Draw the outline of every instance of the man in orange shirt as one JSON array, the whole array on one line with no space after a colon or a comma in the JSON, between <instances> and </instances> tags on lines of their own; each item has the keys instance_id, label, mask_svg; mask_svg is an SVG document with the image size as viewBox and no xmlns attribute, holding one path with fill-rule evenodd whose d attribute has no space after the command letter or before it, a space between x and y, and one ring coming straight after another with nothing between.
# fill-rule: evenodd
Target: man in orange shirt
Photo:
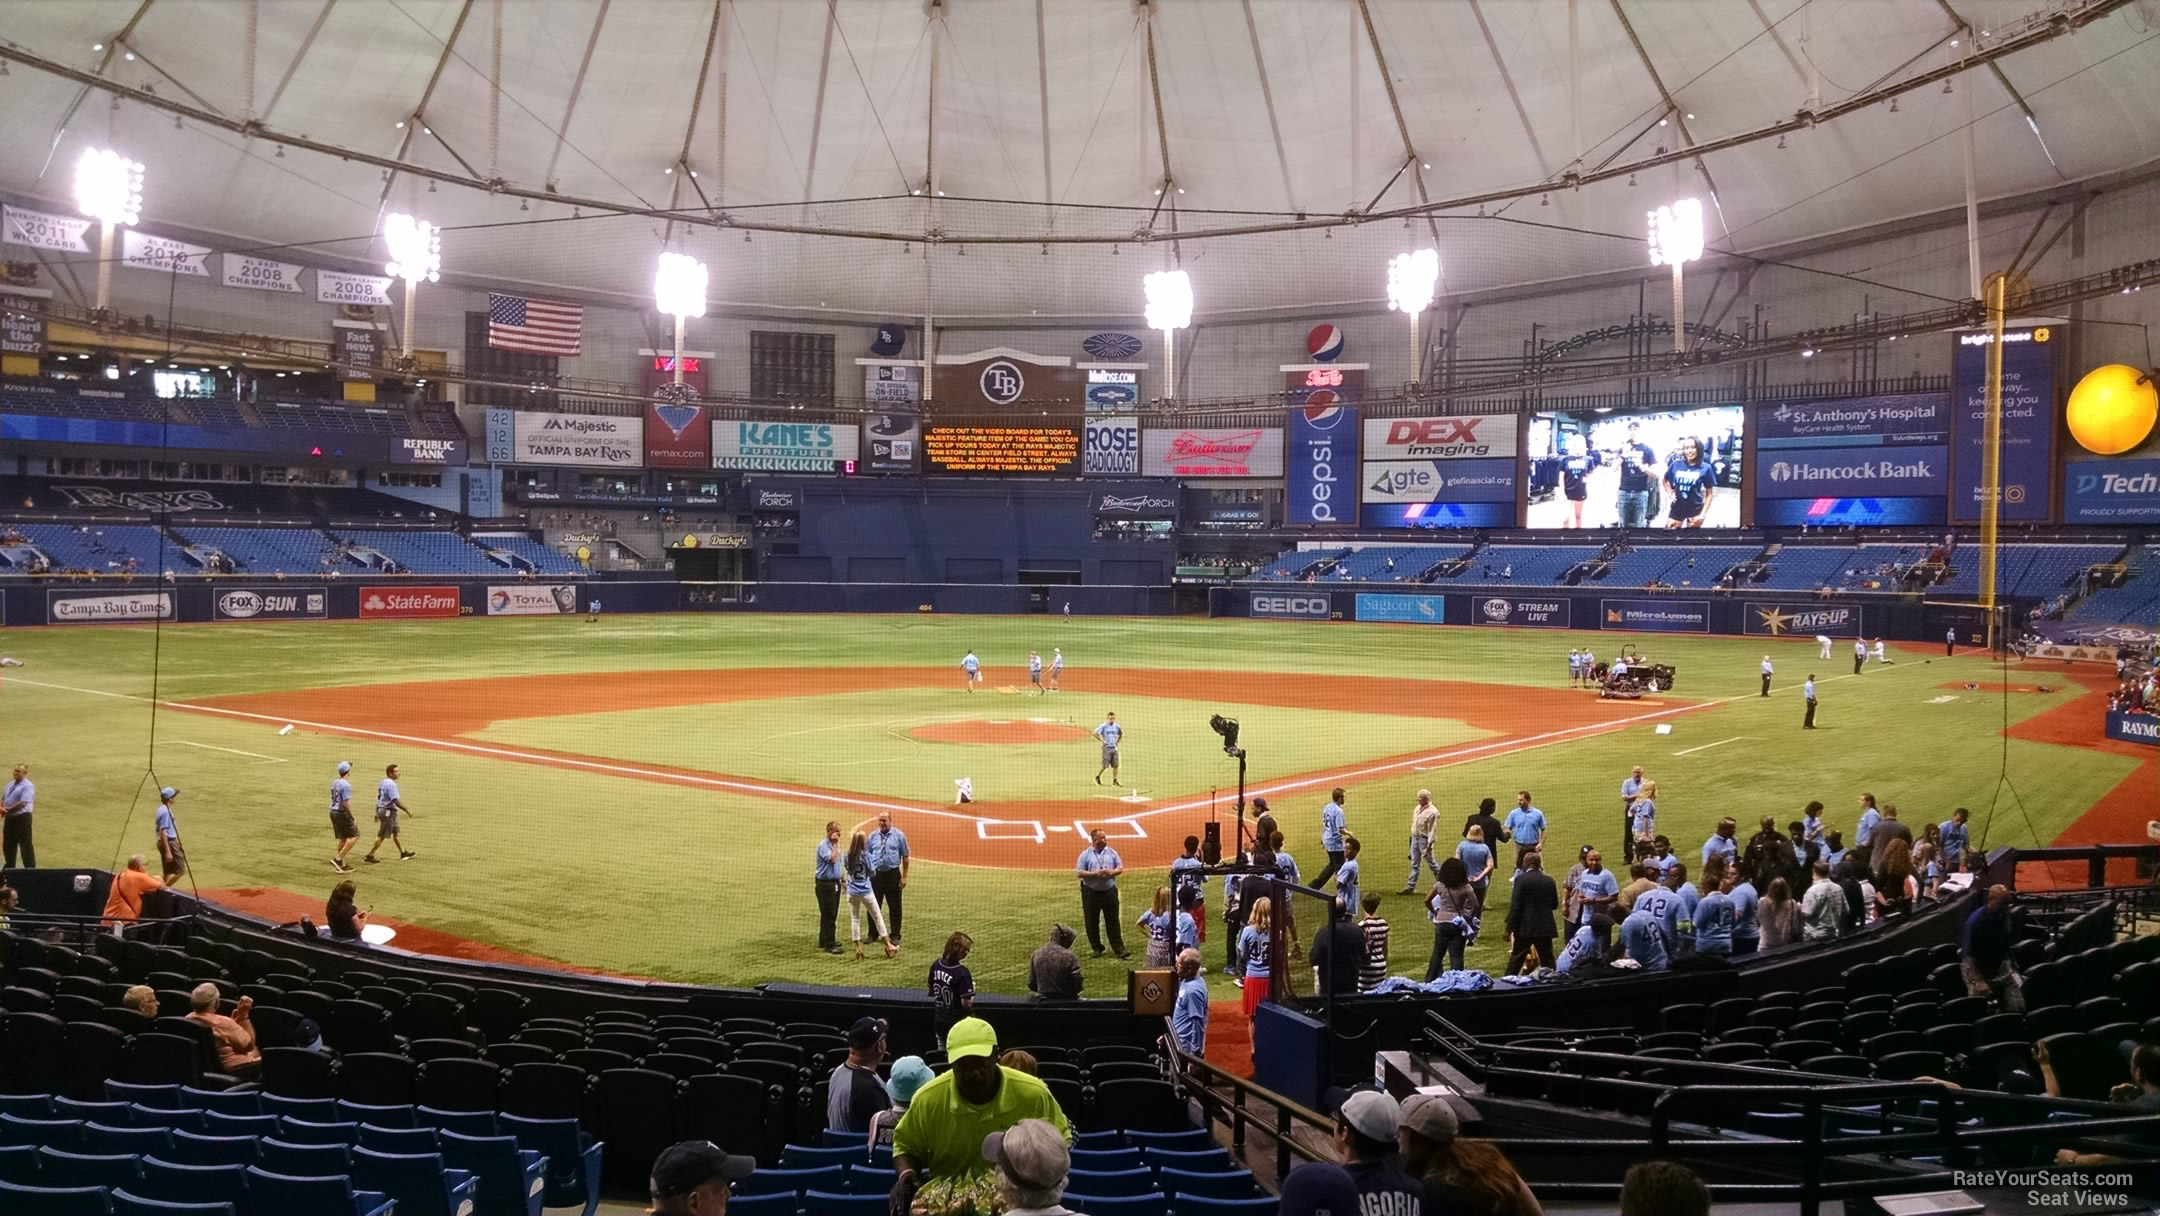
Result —
<instances>
[{"instance_id":1,"label":"man in orange shirt","mask_svg":"<svg viewBox=\"0 0 2160 1216\"><path fill-rule=\"evenodd\" d=\"M144 855L136 854L130 858L126 868L115 876L108 902L103 915L108 923L116 927L139 920L144 895L151 891L162 889L164 884L161 879L146 872Z\"/></svg>"},{"instance_id":2,"label":"man in orange shirt","mask_svg":"<svg viewBox=\"0 0 2160 1216\"><path fill-rule=\"evenodd\" d=\"M242 996L230 1017L216 1013L221 993L215 984L205 982L192 990L190 1019L209 1025L213 1034L221 1071L243 1080L253 1080L260 1069L261 1060L250 1018L253 998Z\"/></svg>"}]
</instances>

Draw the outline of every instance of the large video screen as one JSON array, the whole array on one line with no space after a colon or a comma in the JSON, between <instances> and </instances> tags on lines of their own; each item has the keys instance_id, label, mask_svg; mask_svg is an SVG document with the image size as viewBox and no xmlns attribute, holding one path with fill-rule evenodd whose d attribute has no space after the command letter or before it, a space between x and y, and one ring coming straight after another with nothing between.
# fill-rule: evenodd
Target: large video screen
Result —
<instances>
[{"instance_id":1,"label":"large video screen","mask_svg":"<svg viewBox=\"0 0 2160 1216\"><path fill-rule=\"evenodd\" d=\"M1737 405L1674 409L1549 412L1532 415L1528 433L1528 526L1535 528L1734 528L1740 525L1744 467L1745 410Z\"/></svg>"}]
</instances>

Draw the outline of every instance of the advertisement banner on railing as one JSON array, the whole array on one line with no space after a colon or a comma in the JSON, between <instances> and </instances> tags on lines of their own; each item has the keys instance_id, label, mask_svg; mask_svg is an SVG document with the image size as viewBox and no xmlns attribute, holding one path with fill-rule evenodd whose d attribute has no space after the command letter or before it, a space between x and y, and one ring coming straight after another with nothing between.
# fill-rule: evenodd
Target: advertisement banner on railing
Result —
<instances>
[{"instance_id":1,"label":"advertisement banner on railing","mask_svg":"<svg viewBox=\"0 0 2160 1216\"><path fill-rule=\"evenodd\" d=\"M1248 616L1258 618L1312 620L1328 620L1331 616L1331 599L1327 592L1295 589L1249 591Z\"/></svg>"},{"instance_id":2,"label":"advertisement banner on railing","mask_svg":"<svg viewBox=\"0 0 2160 1216\"><path fill-rule=\"evenodd\" d=\"M1525 598L1506 596L1480 596L1474 600L1473 618L1476 623L1488 625L1550 628L1569 628L1571 624L1571 601L1565 598Z\"/></svg>"},{"instance_id":3,"label":"advertisement banner on railing","mask_svg":"<svg viewBox=\"0 0 2160 1216\"><path fill-rule=\"evenodd\" d=\"M920 467L921 449L921 417L915 413L893 412L868 415L862 421L860 472L879 474L915 474Z\"/></svg>"},{"instance_id":4,"label":"advertisement banner on railing","mask_svg":"<svg viewBox=\"0 0 2160 1216\"><path fill-rule=\"evenodd\" d=\"M712 448L714 426L705 406L695 404L655 402L647 405L644 420L644 438L646 465L653 468L708 469L713 467Z\"/></svg>"},{"instance_id":5,"label":"advertisement banner on railing","mask_svg":"<svg viewBox=\"0 0 2160 1216\"><path fill-rule=\"evenodd\" d=\"M858 428L849 423L776 420L715 420L712 424L712 468L750 471L831 474L858 457Z\"/></svg>"},{"instance_id":6,"label":"advertisement banner on railing","mask_svg":"<svg viewBox=\"0 0 2160 1216\"><path fill-rule=\"evenodd\" d=\"M2074 461L2065 466L2063 520L2067 523L2142 524L2160 522L2160 460L2151 459Z\"/></svg>"},{"instance_id":7,"label":"advertisement banner on railing","mask_svg":"<svg viewBox=\"0 0 2160 1216\"><path fill-rule=\"evenodd\" d=\"M1279 428L1150 428L1143 431L1141 473L1150 477L1270 479L1284 476L1283 431Z\"/></svg>"},{"instance_id":8,"label":"advertisement banner on railing","mask_svg":"<svg viewBox=\"0 0 2160 1216\"><path fill-rule=\"evenodd\" d=\"M161 621L175 619L175 602L172 593L150 591L95 594L48 591L47 622L57 624Z\"/></svg>"},{"instance_id":9,"label":"advertisement banner on railing","mask_svg":"<svg viewBox=\"0 0 2160 1216\"><path fill-rule=\"evenodd\" d=\"M1632 631L1709 633L1708 602L1699 600L1629 599L1603 599L1601 603L1602 629Z\"/></svg>"},{"instance_id":10,"label":"advertisement banner on railing","mask_svg":"<svg viewBox=\"0 0 2160 1216\"><path fill-rule=\"evenodd\" d=\"M2000 520L2046 520L2050 511L2049 486L2055 427L2054 354L2063 339L2063 327L2055 324L2026 324L2007 327L2003 334L2000 461ZM1953 333L1952 409L1956 467L1951 515L1955 522L1973 522L1980 519L1986 443L1987 359L1994 335L1985 329Z\"/></svg>"},{"instance_id":11,"label":"advertisement banner on railing","mask_svg":"<svg viewBox=\"0 0 2160 1216\"><path fill-rule=\"evenodd\" d=\"M637 468L643 465L643 419L634 417L499 410L487 410L487 436L490 461L500 463L618 468Z\"/></svg>"},{"instance_id":12,"label":"advertisement banner on railing","mask_svg":"<svg viewBox=\"0 0 2160 1216\"><path fill-rule=\"evenodd\" d=\"M327 619L327 591L318 585L218 589L213 601L213 617L219 621Z\"/></svg>"},{"instance_id":13,"label":"advertisement banner on railing","mask_svg":"<svg viewBox=\"0 0 2160 1216\"><path fill-rule=\"evenodd\" d=\"M1353 405L1307 405L1291 410L1286 457L1285 520L1286 524L1356 527L1358 511L1359 441L1358 410Z\"/></svg>"},{"instance_id":14,"label":"advertisement banner on railing","mask_svg":"<svg viewBox=\"0 0 2160 1216\"><path fill-rule=\"evenodd\" d=\"M2143 713L2129 713L2117 710L2108 712L2106 726L2107 738L2147 745L2160 746L2160 717Z\"/></svg>"},{"instance_id":15,"label":"advertisement banner on railing","mask_svg":"<svg viewBox=\"0 0 2160 1216\"><path fill-rule=\"evenodd\" d=\"M359 619L414 619L453 618L462 614L459 588L454 585L367 586L360 590Z\"/></svg>"},{"instance_id":16,"label":"advertisement banner on railing","mask_svg":"<svg viewBox=\"0 0 2160 1216\"><path fill-rule=\"evenodd\" d=\"M568 615L578 612L578 586L574 584L554 584L521 583L508 585L489 585L484 612L491 616L522 615Z\"/></svg>"},{"instance_id":17,"label":"advertisement banner on railing","mask_svg":"<svg viewBox=\"0 0 2160 1216\"><path fill-rule=\"evenodd\" d=\"M1820 636L1851 638L1861 636L1861 615L1859 607L1850 605L1837 606L1769 604L1751 603L1746 606L1743 627L1744 634L1777 637L1787 636L1809 638Z\"/></svg>"},{"instance_id":18,"label":"advertisement banner on railing","mask_svg":"<svg viewBox=\"0 0 2160 1216\"><path fill-rule=\"evenodd\" d=\"M1445 623L1445 595L1436 594L1360 593L1355 596L1355 619L1362 622L1431 624Z\"/></svg>"},{"instance_id":19,"label":"advertisement banner on railing","mask_svg":"<svg viewBox=\"0 0 2160 1216\"><path fill-rule=\"evenodd\" d=\"M1089 476L1131 476L1141 472L1141 429L1137 417L1124 416L1120 417L1090 417L1085 426L1083 449L1083 474Z\"/></svg>"}]
</instances>

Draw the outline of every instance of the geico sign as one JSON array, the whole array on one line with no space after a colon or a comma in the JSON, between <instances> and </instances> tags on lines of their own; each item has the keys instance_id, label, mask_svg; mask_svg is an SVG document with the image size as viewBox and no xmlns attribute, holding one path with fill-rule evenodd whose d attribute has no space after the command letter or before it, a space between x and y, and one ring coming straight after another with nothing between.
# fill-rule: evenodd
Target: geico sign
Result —
<instances>
[{"instance_id":1,"label":"geico sign","mask_svg":"<svg viewBox=\"0 0 2160 1216\"><path fill-rule=\"evenodd\" d=\"M1390 456L1441 458L1484 456L1492 454L1492 443L1479 439L1480 426L1494 420L1480 417L1444 417L1428 419L1398 419L1389 424L1385 442ZM1512 419L1503 419L1500 424L1512 425Z\"/></svg>"},{"instance_id":2,"label":"geico sign","mask_svg":"<svg viewBox=\"0 0 2160 1216\"><path fill-rule=\"evenodd\" d=\"M1330 614L1330 600L1328 596L1317 595L1254 593L1250 598L1249 611L1254 616L1267 616L1311 618L1327 618Z\"/></svg>"}]
</instances>

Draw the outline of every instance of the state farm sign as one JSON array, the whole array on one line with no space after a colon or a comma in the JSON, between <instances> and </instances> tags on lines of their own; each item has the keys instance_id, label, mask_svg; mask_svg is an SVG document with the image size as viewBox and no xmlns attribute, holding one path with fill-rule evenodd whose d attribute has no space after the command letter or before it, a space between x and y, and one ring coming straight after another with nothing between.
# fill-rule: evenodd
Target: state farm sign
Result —
<instances>
[{"instance_id":1,"label":"state farm sign","mask_svg":"<svg viewBox=\"0 0 2160 1216\"><path fill-rule=\"evenodd\" d=\"M420 586L368 587L361 590L359 613L360 619L404 619L453 618L460 615L460 599L458 587L450 585Z\"/></svg>"},{"instance_id":2,"label":"state farm sign","mask_svg":"<svg viewBox=\"0 0 2160 1216\"><path fill-rule=\"evenodd\" d=\"M1367 419L1363 431L1364 457L1367 462L1514 457L1517 451L1516 435L1517 419L1512 414L1423 418Z\"/></svg>"}]
</instances>

